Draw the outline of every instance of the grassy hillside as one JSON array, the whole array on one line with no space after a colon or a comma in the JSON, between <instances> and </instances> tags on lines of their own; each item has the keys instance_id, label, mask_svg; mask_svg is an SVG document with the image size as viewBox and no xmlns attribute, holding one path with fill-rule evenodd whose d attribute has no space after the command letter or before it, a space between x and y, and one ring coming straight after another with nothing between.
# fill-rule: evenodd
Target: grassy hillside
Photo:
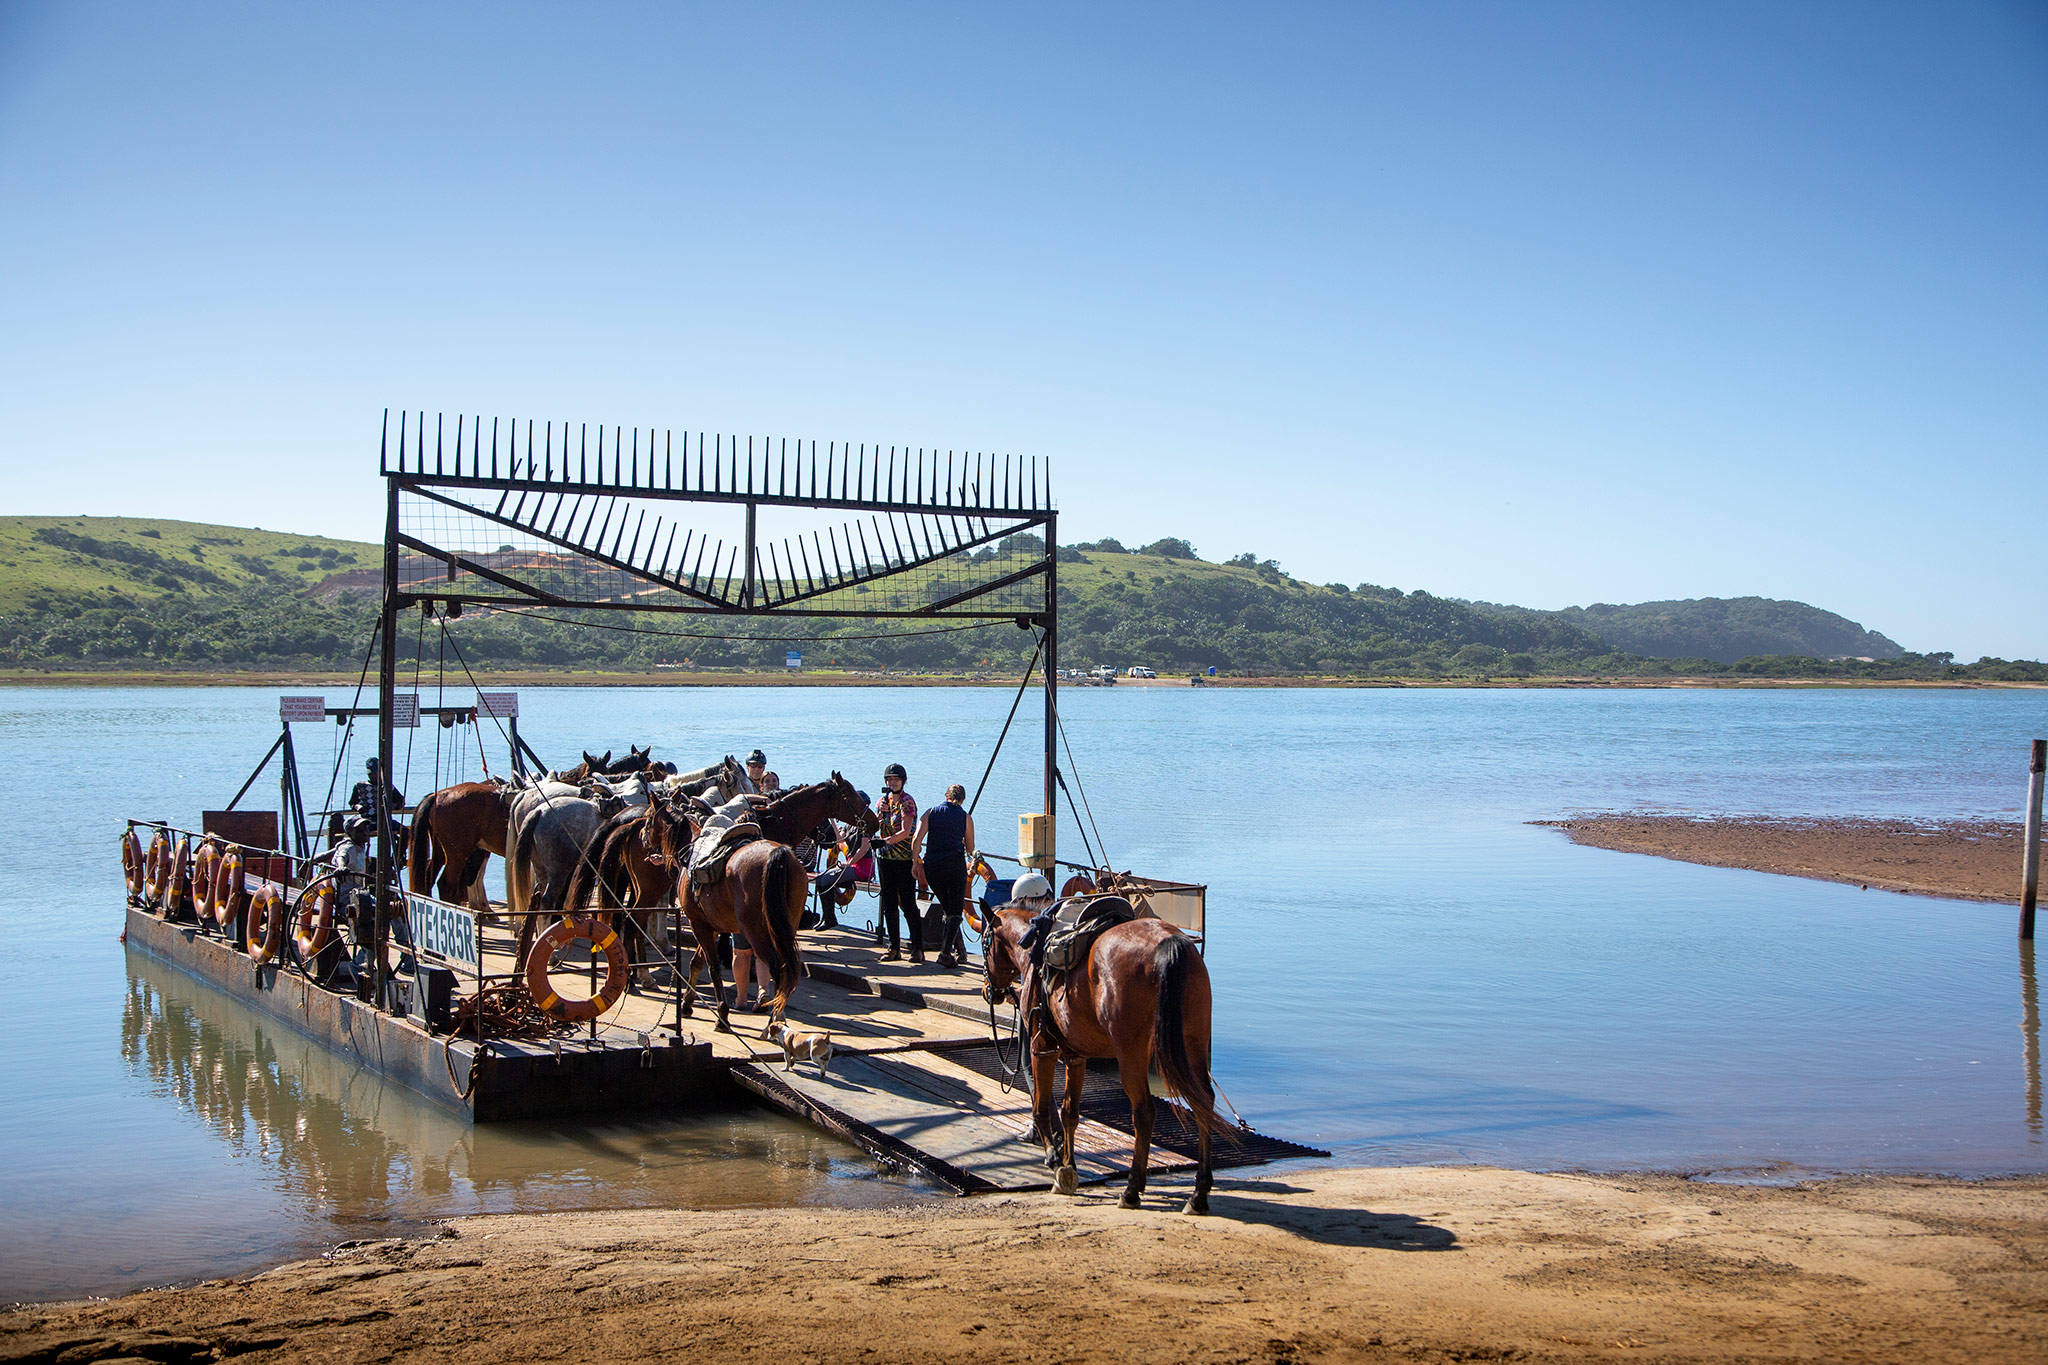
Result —
<instances>
[{"instance_id":1,"label":"grassy hillside","mask_svg":"<svg viewBox=\"0 0 2048 1365\"><path fill-rule=\"evenodd\" d=\"M1308 585L1249 555L1221 565L1202 561L1171 540L1133 554L1111 543L1060 549L1062 663L1071 666L1148 664L1164 673L1422 677L1701 675L1929 679L1973 677L2048 680L2043 666L1991 660L1960 668L1945 656L1901 655L1869 664L1780 653L1738 659L1648 658L1616 647L1591 629L1593 613L1534 612L1368 585ZM360 543L245 529L127 518L0 518L0 666L19 668L356 670L376 618L373 585L379 549ZM787 635L817 637L801 646L813 667L1015 670L1030 653L1030 636L1011 625L874 640L872 622L717 622L688 617L622 618L594 612L584 624L472 609L450 631L463 656L475 667L644 670L686 659L698 667L780 669ZM421 643L432 667L439 639L415 617L402 656ZM1029 563L1034 537L979 553Z\"/></svg>"},{"instance_id":2,"label":"grassy hillside","mask_svg":"<svg viewBox=\"0 0 2048 1365\"><path fill-rule=\"evenodd\" d=\"M108 517L0 517L0 613L65 602L103 601L120 596L136 602L154 601L170 594L211 596L259 587L300 591L339 569L379 566L381 550L375 545L292 534L155 519Z\"/></svg>"},{"instance_id":3,"label":"grassy hillside","mask_svg":"<svg viewBox=\"0 0 2048 1365\"><path fill-rule=\"evenodd\" d=\"M1863 657L1875 660L1897 658L1906 652L1895 642L1837 614L1801 602L1747 597L1732 599L1705 598L1624 605L1601 604L1546 613L1586 629L1616 649L1655 658L1705 658L1729 665L1751 656L1788 655L1828 659ZM1491 610L1522 613L1522 608L1502 607Z\"/></svg>"}]
</instances>

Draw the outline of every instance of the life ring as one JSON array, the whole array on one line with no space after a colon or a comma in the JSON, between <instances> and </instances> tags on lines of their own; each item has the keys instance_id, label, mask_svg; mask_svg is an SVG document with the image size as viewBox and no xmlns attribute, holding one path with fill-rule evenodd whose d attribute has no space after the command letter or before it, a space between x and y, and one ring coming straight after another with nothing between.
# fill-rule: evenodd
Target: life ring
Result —
<instances>
[{"instance_id":1,"label":"life ring","mask_svg":"<svg viewBox=\"0 0 2048 1365\"><path fill-rule=\"evenodd\" d=\"M244 908L248 899L244 874L244 861L242 849L231 846L225 849L218 862L210 898L213 914L217 924L226 929Z\"/></svg>"},{"instance_id":2,"label":"life ring","mask_svg":"<svg viewBox=\"0 0 2048 1365\"><path fill-rule=\"evenodd\" d=\"M998 879L993 868L985 858L977 854L969 871L969 895L965 911L965 918L970 927L978 934L985 932L980 909L987 887ZM983 888L981 892L974 892L973 884L976 879L982 880Z\"/></svg>"},{"instance_id":3,"label":"life ring","mask_svg":"<svg viewBox=\"0 0 2048 1365\"><path fill-rule=\"evenodd\" d=\"M214 918L214 897L218 880L218 866L224 845L217 839L209 838L203 840L193 858L190 880L190 897L195 915L201 922Z\"/></svg>"},{"instance_id":4,"label":"life ring","mask_svg":"<svg viewBox=\"0 0 2048 1365\"><path fill-rule=\"evenodd\" d=\"M191 863L192 845L189 836L180 836L173 846L170 864L169 888L165 906L167 914L180 910L189 900L191 889Z\"/></svg>"},{"instance_id":5,"label":"life ring","mask_svg":"<svg viewBox=\"0 0 2048 1365\"><path fill-rule=\"evenodd\" d=\"M139 838L131 827L121 837L121 857L124 879L130 899L140 900L146 887L145 854Z\"/></svg>"},{"instance_id":6,"label":"life ring","mask_svg":"<svg viewBox=\"0 0 2048 1365\"><path fill-rule=\"evenodd\" d=\"M851 903L857 892L857 884L850 882L837 890L820 895L820 900L835 909L843 908ZM826 852L826 865L828 869L840 866L852 848L846 842L830 845Z\"/></svg>"},{"instance_id":7,"label":"life ring","mask_svg":"<svg viewBox=\"0 0 2048 1365\"><path fill-rule=\"evenodd\" d=\"M165 901L170 881L170 858L172 844L167 832L160 829L154 835L145 858L144 893L146 902L166 910Z\"/></svg>"},{"instance_id":8,"label":"life ring","mask_svg":"<svg viewBox=\"0 0 2048 1365\"><path fill-rule=\"evenodd\" d=\"M318 882L311 888L302 893L297 902L293 940L302 961L310 963L334 939L335 882L330 878Z\"/></svg>"},{"instance_id":9,"label":"life ring","mask_svg":"<svg viewBox=\"0 0 2048 1365\"><path fill-rule=\"evenodd\" d=\"M562 918L541 933L529 953L524 969L525 985L540 1009L563 1021L578 1022L597 1018L612 1008L624 993L627 977L627 961L624 946L615 930L600 916L588 914ZM563 999L549 982L549 969L554 954L580 938L591 943L593 950L605 954L606 967L603 983L596 996L581 1000Z\"/></svg>"},{"instance_id":10,"label":"life ring","mask_svg":"<svg viewBox=\"0 0 2048 1365\"><path fill-rule=\"evenodd\" d=\"M272 961L278 954L283 938L286 909L284 894L277 884L265 881L251 899L245 923L245 946L251 960L260 966Z\"/></svg>"},{"instance_id":11,"label":"life ring","mask_svg":"<svg viewBox=\"0 0 2048 1365\"><path fill-rule=\"evenodd\" d=\"M1093 879L1085 873L1077 873L1065 882L1059 893L1062 900L1072 896L1094 892L1098 889Z\"/></svg>"}]
</instances>

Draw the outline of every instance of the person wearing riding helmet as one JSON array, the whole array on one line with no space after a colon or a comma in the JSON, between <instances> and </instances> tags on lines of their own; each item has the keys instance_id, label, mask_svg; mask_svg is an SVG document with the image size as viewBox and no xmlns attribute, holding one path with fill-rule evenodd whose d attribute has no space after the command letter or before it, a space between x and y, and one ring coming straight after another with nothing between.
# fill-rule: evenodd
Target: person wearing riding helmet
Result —
<instances>
[{"instance_id":1,"label":"person wearing riding helmet","mask_svg":"<svg viewBox=\"0 0 2048 1365\"><path fill-rule=\"evenodd\" d=\"M918 827L917 805L904 787L908 776L902 764L890 763L883 772L884 791L876 807L880 827L872 840L877 854L877 870L880 887L881 916L890 940L883 962L902 961L899 913L909 921L911 963L924 963L922 929L916 902L913 839Z\"/></svg>"},{"instance_id":2,"label":"person wearing riding helmet","mask_svg":"<svg viewBox=\"0 0 2048 1365\"><path fill-rule=\"evenodd\" d=\"M763 750L757 748L750 753L745 761L746 775L758 794L773 795L781 791L779 775L767 769L767 760Z\"/></svg>"},{"instance_id":3,"label":"person wearing riding helmet","mask_svg":"<svg viewBox=\"0 0 2048 1365\"><path fill-rule=\"evenodd\" d=\"M962 806L967 794L963 785L955 783L947 789L944 802L928 810L920 821L911 847L923 850L915 865L931 891L935 908L942 917L937 965L946 970L958 966L955 950L967 896L969 851L975 847L973 819Z\"/></svg>"}]
</instances>

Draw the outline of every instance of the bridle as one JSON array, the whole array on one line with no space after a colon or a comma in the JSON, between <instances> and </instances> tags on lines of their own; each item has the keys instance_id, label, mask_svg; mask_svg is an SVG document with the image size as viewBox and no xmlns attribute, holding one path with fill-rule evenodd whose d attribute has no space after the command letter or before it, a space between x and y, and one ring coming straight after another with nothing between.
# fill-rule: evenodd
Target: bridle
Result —
<instances>
[{"instance_id":1,"label":"bridle","mask_svg":"<svg viewBox=\"0 0 2048 1365\"><path fill-rule=\"evenodd\" d=\"M1028 1092L1036 1082L1024 1059L1025 1040L1021 1004L1014 984L1010 994L1013 1006L1012 1036L1014 1060L1005 1057L996 1014L996 991L993 968L994 950L1008 953L999 931L1000 918L992 908L985 919L989 929L983 936L984 996L988 1011L992 1043L997 1061L1006 1074L1001 1086L1003 1093L1008 1093L1016 1084L1021 1071Z\"/></svg>"}]
</instances>

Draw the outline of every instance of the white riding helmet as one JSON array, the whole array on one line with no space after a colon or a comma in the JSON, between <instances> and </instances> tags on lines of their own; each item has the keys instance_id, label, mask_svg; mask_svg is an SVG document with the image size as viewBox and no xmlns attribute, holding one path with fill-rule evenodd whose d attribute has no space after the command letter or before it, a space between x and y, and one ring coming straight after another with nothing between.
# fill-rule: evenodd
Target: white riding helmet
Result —
<instances>
[{"instance_id":1,"label":"white riding helmet","mask_svg":"<svg viewBox=\"0 0 2048 1365\"><path fill-rule=\"evenodd\" d=\"M1027 873L1016 879L1011 888L1011 903L1027 900L1033 900L1050 898L1054 892L1049 880L1035 871Z\"/></svg>"}]
</instances>

